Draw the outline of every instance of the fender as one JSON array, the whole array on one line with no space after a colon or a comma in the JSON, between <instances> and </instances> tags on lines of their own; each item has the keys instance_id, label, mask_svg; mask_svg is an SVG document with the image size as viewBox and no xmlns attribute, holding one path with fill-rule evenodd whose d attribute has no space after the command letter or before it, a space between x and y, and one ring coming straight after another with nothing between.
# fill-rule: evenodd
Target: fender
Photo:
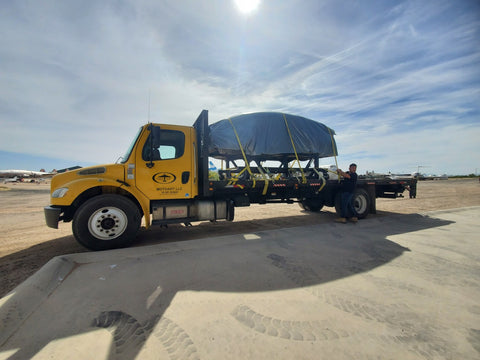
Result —
<instances>
[{"instance_id":1,"label":"fender","mask_svg":"<svg viewBox=\"0 0 480 360\"><path fill-rule=\"evenodd\" d=\"M145 227L149 228L151 224L150 221L150 201L139 191L125 182L113 180L109 178L97 177L84 177L80 178L77 178L69 182L62 184L61 188L69 188L62 197L56 198L51 196L51 205L66 207L71 206L78 197L89 189L101 187L101 188L105 188L105 193L115 193L119 189L128 193L137 200L141 207L145 218ZM53 189L52 194L55 193Z\"/></svg>"}]
</instances>

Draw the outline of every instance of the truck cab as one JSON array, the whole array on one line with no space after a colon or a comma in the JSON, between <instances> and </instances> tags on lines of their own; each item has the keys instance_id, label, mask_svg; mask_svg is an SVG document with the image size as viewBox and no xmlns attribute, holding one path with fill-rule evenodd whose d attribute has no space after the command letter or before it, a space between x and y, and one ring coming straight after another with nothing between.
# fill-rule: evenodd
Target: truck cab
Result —
<instances>
[{"instance_id":1,"label":"truck cab","mask_svg":"<svg viewBox=\"0 0 480 360\"><path fill-rule=\"evenodd\" d=\"M233 208L224 200L202 199L199 190L205 190L208 173L204 171L208 156L205 143L197 141L197 133L208 130L208 114L204 109L193 127L149 123L140 128L132 144L121 162L114 164L89 167L56 175L51 182L51 205L45 208L46 223L49 227L58 228L58 221L72 222L72 230L78 242L92 250L101 250L128 246L134 240L143 219L147 229L152 223L163 224L206 220L229 219L233 220Z\"/></svg>"},{"instance_id":2,"label":"truck cab","mask_svg":"<svg viewBox=\"0 0 480 360\"><path fill-rule=\"evenodd\" d=\"M150 124L143 128L137 143L129 157L123 162L126 170L126 177L125 181L142 193L147 199L190 199L198 195L197 178L198 174L195 155L196 149L196 133L194 128L181 126Z\"/></svg>"}]
</instances>

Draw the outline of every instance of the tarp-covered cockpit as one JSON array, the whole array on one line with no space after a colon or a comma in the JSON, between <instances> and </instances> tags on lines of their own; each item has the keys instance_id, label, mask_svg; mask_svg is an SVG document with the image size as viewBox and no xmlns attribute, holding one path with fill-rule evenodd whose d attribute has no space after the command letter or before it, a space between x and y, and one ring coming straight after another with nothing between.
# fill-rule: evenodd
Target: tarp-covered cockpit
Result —
<instances>
[{"instance_id":1,"label":"tarp-covered cockpit","mask_svg":"<svg viewBox=\"0 0 480 360\"><path fill-rule=\"evenodd\" d=\"M210 137L209 156L219 159L231 160L244 159L242 148L248 160L264 161L269 160L287 161L295 160L297 155L299 160L307 160L334 156L338 153L333 135L335 131L320 123L300 116L274 112L258 112L232 117L210 125Z\"/></svg>"}]
</instances>

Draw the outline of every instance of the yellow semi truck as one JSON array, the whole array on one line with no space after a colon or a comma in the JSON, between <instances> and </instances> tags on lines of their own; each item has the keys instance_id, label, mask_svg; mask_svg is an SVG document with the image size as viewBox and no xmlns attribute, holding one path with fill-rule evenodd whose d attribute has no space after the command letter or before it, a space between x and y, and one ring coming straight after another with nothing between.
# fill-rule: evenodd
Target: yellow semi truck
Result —
<instances>
[{"instance_id":1,"label":"yellow semi truck","mask_svg":"<svg viewBox=\"0 0 480 360\"><path fill-rule=\"evenodd\" d=\"M129 246L135 239L143 218L146 229L155 224L186 223L207 220L233 220L235 207L248 206L252 203L299 203L302 208L311 211L318 211L324 206L335 206L339 212L339 195L341 188L339 181L329 179L327 171L318 168L318 159L302 168L299 161L297 168L287 165L293 157L284 156L282 166L275 168L263 167L260 161L255 167L249 165L250 160L239 143L245 160L242 166L237 166L233 160L234 167L219 171L217 180L209 179L209 135L208 112L204 109L192 127L150 123L141 127L121 162L115 164L87 167L53 176L51 183L51 204L44 209L47 227L58 228L58 221L72 222L73 234L79 243L91 250L103 250ZM359 218L366 217L368 213L375 212L375 198L380 197L399 197L407 189L415 196L416 179L387 180L365 179L359 178L354 201ZM299 155L295 153L296 159L300 160Z\"/></svg>"}]
</instances>

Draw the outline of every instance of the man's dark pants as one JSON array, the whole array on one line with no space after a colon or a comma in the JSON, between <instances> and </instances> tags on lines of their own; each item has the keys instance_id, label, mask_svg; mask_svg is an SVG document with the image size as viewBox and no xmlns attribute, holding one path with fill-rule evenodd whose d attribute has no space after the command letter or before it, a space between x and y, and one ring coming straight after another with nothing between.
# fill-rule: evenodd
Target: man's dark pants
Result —
<instances>
[{"instance_id":1,"label":"man's dark pants","mask_svg":"<svg viewBox=\"0 0 480 360\"><path fill-rule=\"evenodd\" d=\"M346 218L357 216L357 214L354 208L353 203L353 195L355 194L348 192L342 192L341 197L341 217Z\"/></svg>"}]
</instances>

